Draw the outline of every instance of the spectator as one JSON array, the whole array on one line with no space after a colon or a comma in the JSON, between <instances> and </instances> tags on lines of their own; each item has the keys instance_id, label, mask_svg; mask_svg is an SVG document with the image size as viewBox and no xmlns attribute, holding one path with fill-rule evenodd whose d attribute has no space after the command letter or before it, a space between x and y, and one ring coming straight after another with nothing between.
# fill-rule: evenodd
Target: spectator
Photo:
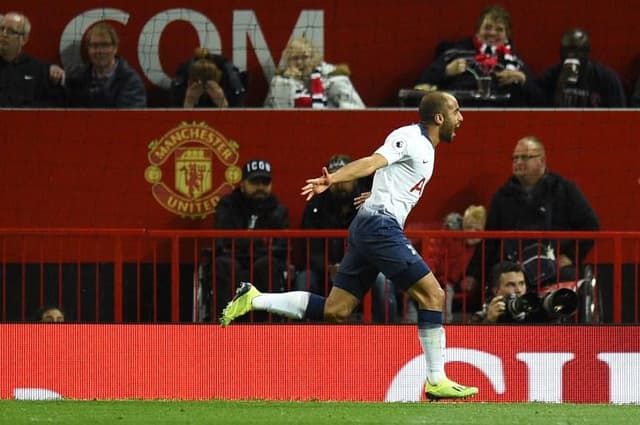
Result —
<instances>
[{"instance_id":1,"label":"spectator","mask_svg":"<svg viewBox=\"0 0 640 425\"><path fill-rule=\"evenodd\" d=\"M427 261L438 280L446 291L445 319L449 324L454 318L454 298L456 293L464 295L466 310L479 308L478 286L473 279L467 277L465 272L476 247L481 240L477 238L460 239L456 238L433 238L429 240L428 251L425 256ZM486 219L486 210L484 206L478 205L471 205L465 210L464 215L454 212L447 215L443 223L443 230L449 230L480 231L484 230Z\"/></svg>"},{"instance_id":2,"label":"spectator","mask_svg":"<svg viewBox=\"0 0 640 425\"><path fill-rule=\"evenodd\" d=\"M598 218L588 201L576 185L557 174L547 170L545 148L541 141L533 136L527 136L518 141L513 152L512 161L513 174L507 181L494 195L489 208L486 226L486 230L568 231L594 231L599 230ZM567 239L557 241L547 240L504 240L503 247L501 240L486 240L486 260L484 270L489 271L492 265L504 258L525 263L525 269L530 283L543 285L557 281L575 280L585 257L593 245L593 240L583 239L578 241ZM467 272L477 279L481 278L483 266L481 261L482 251L477 249Z\"/></svg>"},{"instance_id":3,"label":"spectator","mask_svg":"<svg viewBox=\"0 0 640 425\"><path fill-rule=\"evenodd\" d=\"M61 308L57 307L52 307L51 306L40 309L38 316L38 320L41 322L52 323L58 323L65 322L65 316L64 312Z\"/></svg>"},{"instance_id":4,"label":"spectator","mask_svg":"<svg viewBox=\"0 0 640 425\"><path fill-rule=\"evenodd\" d=\"M64 78L64 72L59 66L46 64L26 54L22 50L29 40L31 32L31 25L29 19L23 14L16 12L9 12L5 16L0 15L0 107L48 107L64 105L64 93L60 85Z\"/></svg>"},{"instance_id":5,"label":"spectator","mask_svg":"<svg viewBox=\"0 0 640 425\"><path fill-rule=\"evenodd\" d=\"M331 185L329 189L308 202L303 212L302 229L347 229L358 211L353 200L361 194L360 180L352 180ZM303 261L304 267L298 273L295 283L296 290L305 290L327 297L345 250L345 238L330 238L326 247L325 238L312 238L309 243L309 271L306 270L307 250L305 245ZM395 322L397 312L395 292L392 282L387 280L383 274L379 273L372 287L372 308L374 321L380 323ZM351 158L346 155L333 155L327 163L327 169L332 173L351 162Z\"/></svg>"},{"instance_id":6,"label":"spectator","mask_svg":"<svg viewBox=\"0 0 640 425\"><path fill-rule=\"evenodd\" d=\"M225 238L217 241L215 253L216 269L216 291L215 296L217 313L221 312L227 300L233 293L232 282L252 280L259 289L280 291L284 283L283 279L287 255L287 240L280 238L241 238L233 240ZM272 182L271 165L267 160L255 159L247 162L243 168L243 178L239 188L220 199L214 214L214 228L228 230L289 229L288 209L272 193ZM211 305L211 277L203 279L210 284L203 292L205 304ZM211 311L204 313L203 321L211 318ZM209 277L211 272L209 267Z\"/></svg>"},{"instance_id":7,"label":"spectator","mask_svg":"<svg viewBox=\"0 0 640 425\"><path fill-rule=\"evenodd\" d=\"M212 54L205 48L197 48L193 57L180 65L171 86L172 102L173 106L189 108L198 107L215 107L219 108L234 107L244 107L246 90L243 75L233 63L221 55Z\"/></svg>"},{"instance_id":8,"label":"spectator","mask_svg":"<svg viewBox=\"0 0 640 425\"><path fill-rule=\"evenodd\" d=\"M123 57L118 56L119 38L115 30L111 25L104 23L98 23L89 30L85 38L85 43L90 63L74 66L68 71L65 85L69 105L73 107L92 108L146 108L146 92L142 79L127 62Z\"/></svg>"},{"instance_id":9,"label":"spectator","mask_svg":"<svg viewBox=\"0 0 640 425\"><path fill-rule=\"evenodd\" d=\"M569 289L561 289L555 292L553 303L545 303L545 297L541 298L534 292L529 292L525 271L520 263L509 261L503 261L496 264L492 270L489 291L489 299L482 309L474 314L471 319L471 323L560 323L567 317L576 312L577 302L577 295ZM562 314L557 313L562 310Z\"/></svg>"},{"instance_id":10,"label":"spectator","mask_svg":"<svg viewBox=\"0 0 640 425\"><path fill-rule=\"evenodd\" d=\"M492 92L507 98L506 105L515 107L534 106L540 102L540 91L531 72L512 44L511 37L512 29L510 15L505 9L497 5L484 7L479 17L475 35L453 43L443 42L439 44L434 62L427 68L416 82L416 89L421 90L435 89L449 91L474 91L478 88L477 78L483 75L491 77ZM478 106L493 106L488 102L473 105ZM460 99L464 106L464 99Z\"/></svg>"},{"instance_id":11,"label":"spectator","mask_svg":"<svg viewBox=\"0 0 640 425\"><path fill-rule=\"evenodd\" d=\"M274 108L311 108L363 109L365 106L350 79L350 70L346 64L331 64L324 62L311 42L304 37L299 37L290 41L284 52L285 68L277 70L271 81L269 90L265 102L265 107Z\"/></svg>"},{"instance_id":12,"label":"spectator","mask_svg":"<svg viewBox=\"0 0 640 425\"><path fill-rule=\"evenodd\" d=\"M625 95L621 81L614 71L603 65L590 59L590 39L588 34L584 29L575 28L564 33L560 42L560 51L561 61L544 72L539 81L539 85L545 94L547 106L559 107L598 108L621 108L626 107Z\"/></svg>"}]
</instances>

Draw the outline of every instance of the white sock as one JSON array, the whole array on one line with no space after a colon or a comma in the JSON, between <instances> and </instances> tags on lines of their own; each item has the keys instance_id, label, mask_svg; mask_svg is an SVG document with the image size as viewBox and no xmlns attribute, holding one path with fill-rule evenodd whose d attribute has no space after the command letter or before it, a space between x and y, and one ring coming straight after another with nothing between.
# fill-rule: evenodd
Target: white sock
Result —
<instances>
[{"instance_id":1,"label":"white sock","mask_svg":"<svg viewBox=\"0 0 640 425\"><path fill-rule=\"evenodd\" d=\"M419 329L419 337L427 363L427 379L430 384L437 384L446 377L444 367L446 339L444 327L440 326L432 328Z\"/></svg>"},{"instance_id":2,"label":"white sock","mask_svg":"<svg viewBox=\"0 0 640 425\"><path fill-rule=\"evenodd\" d=\"M302 319L306 311L310 296L310 292L298 291L280 293L264 293L253 299L252 304L254 310L265 311L294 319Z\"/></svg>"}]
</instances>

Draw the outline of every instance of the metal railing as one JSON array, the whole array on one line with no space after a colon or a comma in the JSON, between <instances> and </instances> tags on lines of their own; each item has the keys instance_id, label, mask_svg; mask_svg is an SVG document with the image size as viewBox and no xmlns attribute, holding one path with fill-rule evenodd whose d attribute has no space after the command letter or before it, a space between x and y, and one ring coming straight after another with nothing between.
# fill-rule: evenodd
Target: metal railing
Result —
<instances>
[{"instance_id":1,"label":"metal railing","mask_svg":"<svg viewBox=\"0 0 640 425\"><path fill-rule=\"evenodd\" d=\"M254 252L256 244L266 242L268 247L277 237L286 240L283 274L273 273L273 253L269 252L265 265L268 275L258 274L251 266L247 272L249 279L261 278L265 282L261 290L276 292L293 289L296 273L309 267L307 252L311 238L344 238L347 231L269 230L235 231L203 230L98 229L0 229L0 319L5 322L34 320L34 312L44 305L59 305L67 312L67 320L81 322L183 322L202 321L202 264L208 260L212 268L210 274L211 297L206 300L210 307L208 321L218 316L220 305L230 298L242 275L234 269L228 277L231 284L223 294L218 289L216 260L218 253L215 242L225 238L233 240L229 256L236 256L236 241L249 241L250 253ZM607 323L640 323L640 232L474 232L472 237L484 239L476 249L484 250L486 239L592 239L594 244L585 261L591 268L593 279L588 281L597 286L601 316L598 320ZM466 239L470 233L451 231L411 230L406 233L419 251L424 252L431 238ZM372 300L369 294L363 303L358 320L367 323L372 322ZM410 302L398 293L398 322L408 321L407 310ZM458 306L462 311L459 320L465 322L469 313L465 294L456 294ZM251 321L279 321L276 317L250 317ZM481 279L480 302L484 301L486 281ZM330 288L330 276L325 272L323 287Z\"/></svg>"}]
</instances>

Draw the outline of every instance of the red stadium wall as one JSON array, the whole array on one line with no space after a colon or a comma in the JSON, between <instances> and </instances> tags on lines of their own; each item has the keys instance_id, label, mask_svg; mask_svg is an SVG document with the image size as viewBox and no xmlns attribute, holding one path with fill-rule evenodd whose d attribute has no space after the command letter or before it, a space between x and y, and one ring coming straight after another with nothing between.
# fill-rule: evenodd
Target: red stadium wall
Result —
<instances>
[{"instance_id":1,"label":"red stadium wall","mask_svg":"<svg viewBox=\"0 0 640 425\"><path fill-rule=\"evenodd\" d=\"M224 330L216 326L191 325L86 325L56 324L0 325L0 398L143 399L218 399L420 401L427 369L414 326L388 326L236 325ZM446 370L449 376L481 389L474 401L530 401L600 403L640 403L640 327L449 326L447 332Z\"/></svg>"},{"instance_id":2,"label":"red stadium wall","mask_svg":"<svg viewBox=\"0 0 640 425\"><path fill-rule=\"evenodd\" d=\"M252 105L261 105L266 93L265 63L277 64L286 43L304 11L311 15L304 29L324 42L325 58L332 62L347 62L351 67L355 84L368 106L394 105L397 89L411 85L433 58L434 48L439 41L457 39L471 34L475 29L477 16L484 4L473 0L453 0L446 2L415 0L403 0L392 3L366 1L309 0L282 2L276 8L272 2L237 0L218 2L159 0L149 2L78 0L50 3L37 0L10 0L3 3L3 10L21 10L33 20L33 34L25 49L37 57L60 63L63 57L82 36L85 24L109 15L121 36L121 52L146 78L152 104L162 104L166 96L150 81L157 70L170 76L199 43L198 29L212 50L236 59L250 74L250 100ZM590 2L583 0L541 0L534 2L505 0L500 2L511 12L513 24L513 42L535 73L539 73L559 59L559 37L568 27L581 26L591 33L593 57L615 69L629 88L640 70L637 64L640 45L635 29L640 16L638 7L634 1Z\"/></svg>"},{"instance_id":3,"label":"red stadium wall","mask_svg":"<svg viewBox=\"0 0 640 425\"><path fill-rule=\"evenodd\" d=\"M321 167L332 154L342 151L356 157L369 154L382 143L390 129L416 120L417 113L407 110L329 111L321 112L245 110L241 111L5 111L0 112L4 125L0 135L0 156L4 164L0 169L1 227L38 228L64 227L77 228L209 229L212 225L211 213L217 198L239 180L239 167L250 158L263 157L273 162L274 191L290 209L292 227L299 227L304 201L298 194L305 179L319 174ZM494 191L511 173L511 153L516 140L528 134L536 134L546 143L549 168L578 183L599 215L603 230L637 230L640 183L637 135L640 131L637 113L630 111L464 111L464 122L453 144L439 146L434 175L420 203L409 218L409 224L437 227L442 217L452 210L462 210L471 203L488 204ZM200 164L208 172L209 182L199 193L192 193L182 176L185 162ZM183 122L208 124L181 127ZM186 135L179 143L175 137Z\"/></svg>"}]
</instances>

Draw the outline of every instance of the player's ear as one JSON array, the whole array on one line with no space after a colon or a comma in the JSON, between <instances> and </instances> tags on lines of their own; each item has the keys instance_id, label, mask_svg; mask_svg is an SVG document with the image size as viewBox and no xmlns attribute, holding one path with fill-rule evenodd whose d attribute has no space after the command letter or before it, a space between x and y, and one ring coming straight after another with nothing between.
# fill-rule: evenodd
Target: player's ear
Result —
<instances>
[{"instance_id":1,"label":"player's ear","mask_svg":"<svg viewBox=\"0 0 640 425\"><path fill-rule=\"evenodd\" d=\"M441 113L438 113L434 114L434 120L435 124L440 125L444 123L444 115Z\"/></svg>"}]
</instances>

